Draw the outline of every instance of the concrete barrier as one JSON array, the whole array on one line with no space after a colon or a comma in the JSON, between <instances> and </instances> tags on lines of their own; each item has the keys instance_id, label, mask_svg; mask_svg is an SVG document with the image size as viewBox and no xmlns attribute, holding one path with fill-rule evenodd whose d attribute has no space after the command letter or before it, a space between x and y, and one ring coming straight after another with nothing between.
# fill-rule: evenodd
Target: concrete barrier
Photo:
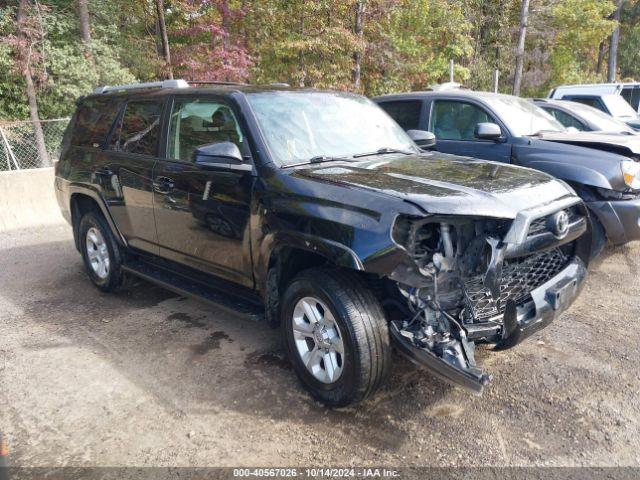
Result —
<instances>
[{"instance_id":1,"label":"concrete barrier","mask_svg":"<svg viewBox=\"0 0 640 480\"><path fill-rule=\"evenodd\" d=\"M59 210L54 191L54 168L49 168L0 172L0 231L4 231L43 225L59 224L65 222Z\"/></svg>"}]
</instances>

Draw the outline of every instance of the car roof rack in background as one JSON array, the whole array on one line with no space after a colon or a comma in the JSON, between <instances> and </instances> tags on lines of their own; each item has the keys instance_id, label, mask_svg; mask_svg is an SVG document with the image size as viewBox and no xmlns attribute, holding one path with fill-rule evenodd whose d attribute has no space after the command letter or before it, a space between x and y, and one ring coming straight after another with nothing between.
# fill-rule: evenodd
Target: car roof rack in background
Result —
<instances>
[{"instance_id":1,"label":"car roof rack in background","mask_svg":"<svg viewBox=\"0 0 640 480\"><path fill-rule=\"evenodd\" d=\"M105 86L97 87L94 91L95 94L101 94L109 92L142 89L161 88L159 89L170 88L185 88L189 87L189 83L181 79L168 80L153 82L130 84L111 86Z\"/></svg>"},{"instance_id":2,"label":"car roof rack in background","mask_svg":"<svg viewBox=\"0 0 640 480\"><path fill-rule=\"evenodd\" d=\"M465 88L462 84L455 82L446 82L444 83L431 85L427 87L427 91L440 91L460 89L465 89Z\"/></svg>"}]
</instances>

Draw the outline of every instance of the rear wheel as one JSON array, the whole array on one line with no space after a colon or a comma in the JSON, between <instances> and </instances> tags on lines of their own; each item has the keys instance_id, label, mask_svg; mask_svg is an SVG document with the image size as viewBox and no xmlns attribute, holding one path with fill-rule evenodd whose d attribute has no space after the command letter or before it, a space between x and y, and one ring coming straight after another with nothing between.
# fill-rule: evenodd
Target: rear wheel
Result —
<instances>
[{"instance_id":1,"label":"rear wheel","mask_svg":"<svg viewBox=\"0 0 640 480\"><path fill-rule=\"evenodd\" d=\"M329 406L343 406L361 401L375 392L387 377L390 364L390 349L387 322L378 301L360 278L351 272L323 269L310 269L296 276L287 289L282 299L283 313L282 326L289 356L296 372L303 383L313 396Z\"/></svg>"},{"instance_id":2,"label":"rear wheel","mask_svg":"<svg viewBox=\"0 0 640 480\"><path fill-rule=\"evenodd\" d=\"M92 282L100 289L107 292L117 291L123 284L124 275L121 269L122 263L122 252L104 218L100 213L88 212L80 220L79 230L81 251L87 272Z\"/></svg>"}]
</instances>

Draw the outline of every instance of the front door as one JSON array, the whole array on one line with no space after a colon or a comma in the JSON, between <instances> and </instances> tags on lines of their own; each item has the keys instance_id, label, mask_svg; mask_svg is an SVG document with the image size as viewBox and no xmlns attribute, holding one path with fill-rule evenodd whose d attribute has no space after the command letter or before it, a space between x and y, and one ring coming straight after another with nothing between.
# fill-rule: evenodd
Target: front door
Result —
<instances>
[{"instance_id":1,"label":"front door","mask_svg":"<svg viewBox=\"0 0 640 480\"><path fill-rule=\"evenodd\" d=\"M482 140L475 137L475 128L478 123L498 123L485 109L480 106L469 102L457 100L435 100L432 106L429 129L436 135L436 149L441 152L464 156L469 156L483 159L509 163L511 158L511 145L505 141ZM507 133L503 132L505 139Z\"/></svg>"},{"instance_id":2,"label":"front door","mask_svg":"<svg viewBox=\"0 0 640 480\"><path fill-rule=\"evenodd\" d=\"M250 249L249 223L251 195L253 180L251 157L246 138L237 120L237 114L227 102L215 97L190 97L174 97L169 123L165 153L154 169L154 202L160 255L188 266L226 278L237 283L253 287ZM233 142L239 147L245 159L245 163L238 165L223 164L201 168L192 161L195 147L223 141Z\"/></svg>"}]
</instances>

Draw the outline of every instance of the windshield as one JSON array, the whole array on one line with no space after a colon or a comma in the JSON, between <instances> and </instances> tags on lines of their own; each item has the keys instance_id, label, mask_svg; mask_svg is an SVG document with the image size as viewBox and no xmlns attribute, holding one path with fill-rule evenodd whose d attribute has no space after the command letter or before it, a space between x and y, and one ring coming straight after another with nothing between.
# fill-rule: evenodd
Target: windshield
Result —
<instances>
[{"instance_id":1,"label":"windshield","mask_svg":"<svg viewBox=\"0 0 640 480\"><path fill-rule=\"evenodd\" d=\"M630 104L626 102L622 96L616 95L604 95L602 98L612 116L617 117L637 117L637 113L633 109Z\"/></svg>"},{"instance_id":2,"label":"windshield","mask_svg":"<svg viewBox=\"0 0 640 480\"><path fill-rule=\"evenodd\" d=\"M514 136L521 136L534 135L544 131L563 131L566 129L556 119L539 107L531 102L517 97L507 96L487 96L483 98L498 115L510 130Z\"/></svg>"},{"instance_id":3,"label":"windshield","mask_svg":"<svg viewBox=\"0 0 640 480\"><path fill-rule=\"evenodd\" d=\"M248 101L256 115L259 126L271 151L281 165L285 166L308 161L315 157L351 157L356 154L372 152L385 148L418 152L412 141L402 129L378 106L364 97L345 93L296 91L276 92L252 93L247 95Z\"/></svg>"},{"instance_id":4,"label":"windshield","mask_svg":"<svg viewBox=\"0 0 640 480\"><path fill-rule=\"evenodd\" d=\"M634 133L634 130L630 128L627 124L614 118L598 109L576 102L568 102L564 105L587 122L592 124L598 128L596 130L608 132L625 132Z\"/></svg>"}]
</instances>

